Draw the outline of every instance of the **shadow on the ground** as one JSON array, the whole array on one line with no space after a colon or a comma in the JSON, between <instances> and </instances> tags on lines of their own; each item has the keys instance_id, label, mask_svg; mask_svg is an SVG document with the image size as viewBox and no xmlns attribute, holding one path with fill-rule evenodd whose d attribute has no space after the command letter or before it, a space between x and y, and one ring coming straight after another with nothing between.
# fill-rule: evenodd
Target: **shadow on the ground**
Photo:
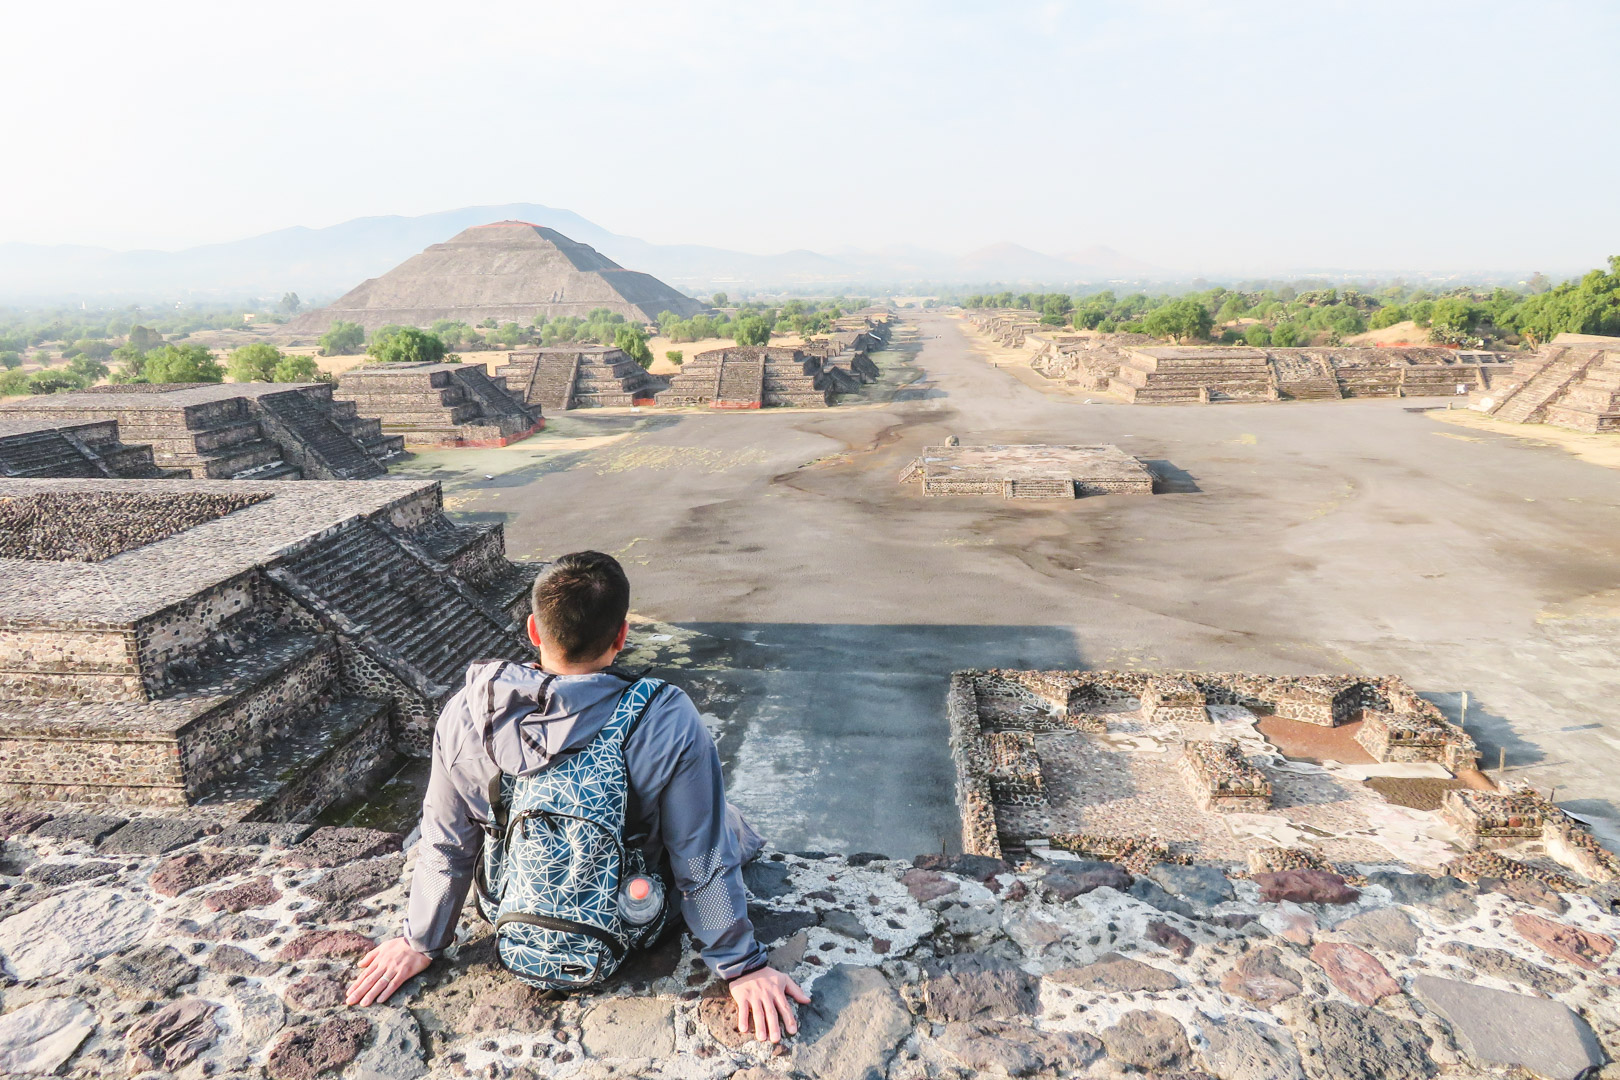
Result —
<instances>
[{"instance_id":1,"label":"shadow on the ground","mask_svg":"<svg viewBox=\"0 0 1620 1080\"><path fill-rule=\"evenodd\" d=\"M1164 459L1142 459L1154 476L1154 494L1200 493L1203 491L1192 474Z\"/></svg>"}]
</instances>

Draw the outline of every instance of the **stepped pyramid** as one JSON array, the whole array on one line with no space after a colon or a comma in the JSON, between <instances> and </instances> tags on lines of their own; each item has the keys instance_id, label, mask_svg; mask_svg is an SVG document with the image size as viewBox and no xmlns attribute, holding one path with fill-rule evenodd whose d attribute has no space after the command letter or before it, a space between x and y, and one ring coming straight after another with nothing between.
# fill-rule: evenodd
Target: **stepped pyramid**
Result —
<instances>
[{"instance_id":1,"label":"stepped pyramid","mask_svg":"<svg viewBox=\"0 0 1620 1080\"><path fill-rule=\"evenodd\" d=\"M435 717L473 659L530 659L519 629L537 567L508 561L500 524L457 525L445 516L438 484L418 481L265 481L0 478L0 709L0 799L183 811L225 822L245 820L309 821L331 804L368 790L400 753L424 757L430 748Z\"/></svg>"},{"instance_id":2,"label":"stepped pyramid","mask_svg":"<svg viewBox=\"0 0 1620 1080\"><path fill-rule=\"evenodd\" d=\"M488 318L527 325L536 317L580 316L604 307L636 323L652 322L667 309L684 318L702 312L705 306L648 274L622 268L593 249L548 228L524 222L505 221L468 228L444 243L435 244L380 277L367 280L328 307L311 311L285 324L280 336L306 336L323 334L334 320L355 321L370 331L392 324L426 327L443 318L476 324Z\"/></svg>"}]
</instances>

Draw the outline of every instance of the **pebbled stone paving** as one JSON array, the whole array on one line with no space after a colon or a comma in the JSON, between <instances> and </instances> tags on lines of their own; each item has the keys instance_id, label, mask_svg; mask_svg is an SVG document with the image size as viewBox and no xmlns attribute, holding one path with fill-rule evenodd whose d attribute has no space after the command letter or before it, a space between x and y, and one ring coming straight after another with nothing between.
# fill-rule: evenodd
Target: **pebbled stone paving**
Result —
<instances>
[{"instance_id":1,"label":"pebbled stone paving","mask_svg":"<svg viewBox=\"0 0 1620 1080\"><path fill-rule=\"evenodd\" d=\"M1485 1036L1421 1001L1417 980L1430 977L1569 1009L1611 1058L1620 1047L1620 970L1605 947L1620 930L1604 892L1561 894L1567 910L1556 919L1540 900L1416 875L1370 875L1350 904L1260 900L1261 886L1235 872L1216 877L1170 871L1131 877L1113 864L925 859L927 865L787 855L765 859L757 884L777 894L748 910L776 961L813 996L798 1035L773 1048L736 1033L732 1002L683 935L631 960L607 987L557 1001L515 980L497 964L488 928L469 907L447 954L388 1003L360 1013L341 1005L357 954L399 932L410 853L393 850L389 833L339 833L344 850L373 852L333 866L289 865L292 850L317 835L254 846L218 833L169 854L99 856L80 843L21 834L5 841L0 916L0 963L48 944L33 974L0 987L0 1051L39 1046L66 1055L45 1070L80 1077L138 1074L204 1078L597 1080L657 1073L667 1080L785 1080L791 1074L876 1080L958 1080L971 1075L1330 1080L1446 1075L1457 1080L1507 1080ZM230 895L268 902L236 912ZM1191 919L1163 909L1166 899L1189 906ZM331 835L313 854L323 861L335 850ZM338 900L380 879L380 891Z\"/></svg>"}]
</instances>

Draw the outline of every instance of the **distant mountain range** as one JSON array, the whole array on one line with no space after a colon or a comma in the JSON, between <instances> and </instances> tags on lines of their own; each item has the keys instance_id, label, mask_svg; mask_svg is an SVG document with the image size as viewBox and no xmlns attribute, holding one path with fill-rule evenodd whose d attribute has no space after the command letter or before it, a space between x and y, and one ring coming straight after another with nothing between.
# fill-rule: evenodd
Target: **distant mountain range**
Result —
<instances>
[{"instance_id":1,"label":"distant mountain range","mask_svg":"<svg viewBox=\"0 0 1620 1080\"><path fill-rule=\"evenodd\" d=\"M959 257L911 246L869 251L843 249L828 255L801 249L773 255L756 255L700 245L660 245L610 232L571 211L524 203L464 208L426 215L365 217L323 228L292 227L241 240L173 251L119 251L89 246L0 243L0 302L57 299L232 299L278 295L290 289L311 300L330 298L385 272L431 244L443 241L470 226L512 218L546 226L593 247L625 268L647 272L691 293L780 288L838 288L874 284L1051 285L1166 276L1163 271L1102 246L1062 256L1047 255L1010 243L996 244Z\"/></svg>"}]
</instances>

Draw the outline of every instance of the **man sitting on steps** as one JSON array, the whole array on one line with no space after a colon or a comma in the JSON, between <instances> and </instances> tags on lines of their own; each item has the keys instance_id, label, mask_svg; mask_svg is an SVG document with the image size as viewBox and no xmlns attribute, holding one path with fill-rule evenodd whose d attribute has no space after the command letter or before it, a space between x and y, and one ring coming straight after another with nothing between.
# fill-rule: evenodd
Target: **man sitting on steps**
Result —
<instances>
[{"instance_id":1,"label":"man sitting on steps","mask_svg":"<svg viewBox=\"0 0 1620 1080\"><path fill-rule=\"evenodd\" d=\"M365 1006L385 1000L450 945L492 821L491 782L498 777L538 776L554 764L560 767L591 744L609 723L634 680L609 669L626 641L630 586L618 561L600 552L564 555L535 583L527 633L540 654L538 666L486 661L471 665L464 688L448 701L436 725L430 781L424 800L419 848L403 935L378 946L359 961L363 971L348 990L347 1004ZM805 1004L810 998L786 975L772 969L748 919L740 868L760 851L762 841L726 801L718 751L688 695L670 685L655 692L623 743L623 767L628 789L623 837L639 850L647 868L662 868L680 892L680 912L711 970L727 981L738 1010L738 1030L774 1042L798 1029L790 999ZM628 894L640 902L649 890L646 881L631 881Z\"/></svg>"}]
</instances>

